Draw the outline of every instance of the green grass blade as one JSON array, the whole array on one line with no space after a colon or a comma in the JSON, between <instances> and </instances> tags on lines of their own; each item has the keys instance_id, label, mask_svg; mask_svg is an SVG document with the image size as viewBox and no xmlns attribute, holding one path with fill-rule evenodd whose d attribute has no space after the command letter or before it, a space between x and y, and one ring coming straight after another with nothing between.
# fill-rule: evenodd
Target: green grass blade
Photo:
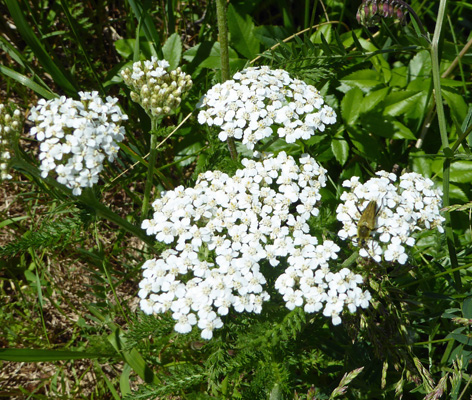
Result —
<instances>
[{"instance_id":1,"label":"green grass blade","mask_svg":"<svg viewBox=\"0 0 472 400\"><path fill-rule=\"evenodd\" d=\"M156 53L159 59L163 59L163 55L161 45L161 38L154 25L153 20L147 10L143 6L141 1L132 0L128 0L137 20L139 21L142 19L144 22L143 27L143 31L145 35L147 40L153 43Z\"/></svg>"},{"instance_id":2,"label":"green grass blade","mask_svg":"<svg viewBox=\"0 0 472 400\"><path fill-rule=\"evenodd\" d=\"M69 75L61 65L56 63L45 48L39 39L28 24L17 0L5 0L16 27L27 44L28 44L42 66L51 76L54 80L68 95L72 96L76 95L78 90Z\"/></svg>"},{"instance_id":3,"label":"green grass blade","mask_svg":"<svg viewBox=\"0 0 472 400\"><path fill-rule=\"evenodd\" d=\"M19 73L4 66L0 64L0 73L11 78L15 80L24 86L28 87L42 97L49 100L58 96L47 88L45 88L24 75Z\"/></svg>"},{"instance_id":4,"label":"green grass blade","mask_svg":"<svg viewBox=\"0 0 472 400\"><path fill-rule=\"evenodd\" d=\"M100 93L105 97L105 92L102 83L102 79L98 75L91 61L89 56L89 52L87 51L81 36L78 31L76 22L70 13L68 5L66 0L62 0L61 5L68 22L69 26L74 37L82 52L83 57L93 76L96 84Z\"/></svg>"},{"instance_id":5,"label":"green grass blade","mask_svg":"<svg viewBox=\"0 0 472 400\"><path fill-rule=\"evenodd\" d=\"M82 352L58 350L40 349L9 349L0 349L0 360L18 362L47 362L63 360L90 359L104 357L109 358L115 355L105 354L94 352Z\"/></svg>"},{"instance_id":6,"label":"green grass blade","mask_svg":"<svg viewBox=\"0 0 472 400\"><path fill-rule=\"evenodd\" d=\"M126 363L128 363L134 371L139 376L147 383L160 384L159 380L153 372L147 365L140 353L135 349L128 350L124 350L126 344L126 340L122 331L117 327L108 337L109 341L113 346L122 356Z\"/></svg>"}]
</instances>

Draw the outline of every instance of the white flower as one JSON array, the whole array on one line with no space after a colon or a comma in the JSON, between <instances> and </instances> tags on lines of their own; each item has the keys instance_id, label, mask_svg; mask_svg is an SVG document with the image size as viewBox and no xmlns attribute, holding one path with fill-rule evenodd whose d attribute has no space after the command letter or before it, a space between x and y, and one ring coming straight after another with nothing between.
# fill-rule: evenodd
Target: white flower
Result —
<instances>
[{"instance_id":1,"label":"white flower","mask_svg":"<svg viewBox=\"0 0 472 400\"><path fill-rule=\"evenodd\" d=\"M344 192L341 196L342 203L337 207L337 219L343 223L343 227L338 233L341 239L345 240L352 238L354 243L359 245L358 234L358 223L370 201L375 201L376 209L371 223L375 226L369 233L369 237L364 239L364 246L359 250L359 255L363 257L370 257L379 262L383 259L390 262L406 263L408 256L405 250L405 245L411 247L415 244L414 232L435 227L441 232L444 219L439 213L442 193L439 189L434 189L432 181L416 173L408 173L401 175L398 184L394 183L398 180L394 174L383 171L379 171L376 178L372 178L364 184L360 184L358 176L342 183L344 187L350 188L350 192Z\"/></svg>"},{"instance_id":2,"label":"white flower","mask_svg":"<svg viewBox=\"0 0 472 400\"><path fill-rule=\"evenodd\" d=\"M194 324L192 314L203 338L211 339L214 330L224 326L220 316L228 315L230 311L260 313L264 302L270 300L266 290L267 280L262 267L272 266L278 276L275 280L275 289L283 299L287 308L304 307L306 312L318 312L324 309L335 324L340 323L343 310L356 310L358 299L347 295L359 289L363 279L346 268L331 271L330 263L338 258L339 246L328 240L321 243L311 234L308 219L319 212L320 188L326 185L326 171L311 157L303 155L299 163L282 151L276 156L268 156L258 161L246 159L242 161L244 168L237 171L233 177L218 171L208 171L200 176L193 188L178 187L174 190L162 193L160 198L153 202L154 215L152 219L143 221L142 228L159 241L171 245L172 249L162 253L161 258L147 261L143 266L143 276L138 297L153 300L152 305L142 301L143 311L158 313L171 310L176 321L175 329L180 333L189 332ZM234 94L222 89L219 93L220 99ZM370 298L366 295L362 304L368 303ZM282 264L286 266L285 271L279 269Z\"/></svg>"},{"instance_id":3,"label":"white flower","mask_svg":"<svg viewBox=\"0 0 472 400\"><path fill-rule=\"evenodd\" d=\"M108 96L105 103L98 96L98 92L78 92L81 100L77 101L63 96L49 101L41 99L36 106L31 109L28 119L36 125L29 132L41 142L39 157L41 161L40 169L42 178L47 177L51 171L55 171L57 181L73 190L73 195L80 195L83 187L91 187L98 182L105 158L112 162L118 150L117 143L123 141L125 132L121 124L128 118L116 104L118 100Z\"/></svg>"},{"instance_id":4,"label":"white flower","mask_svg":"<svg viewBox=\"0 0 472 400\"><path fill-rule=\"evenodd\" d=\"M188 314L177 312L172 315L173 319L177 321L175 328L176 331L183 334L190 332L192 328L192 326L196 324L197 322L196 316L192 313Z\"/></svg>"},{"instance_id":5,"label":"white flower","mask_svg":"<svg viewBox=\"0 0 472 400\"><path fill-rule=\"evenodd\" d=\"M220 140L225 141L230 137L242 140L242 144L252 150L257 143L269 137L275 132L289 143L293 143L299 139L307 140L318 131L323 131L326 125L334 124L336 120L336 114L332 108L325 105L320 93L312 86L298 80L292 79L285 70L272 70L266 66L261 67L251 67L235 74L232 79L212 87L201 100L198 106L202 108L197 118L200 124L215 125L221 128L218 134Z\"/></svg>"}]
</instances>

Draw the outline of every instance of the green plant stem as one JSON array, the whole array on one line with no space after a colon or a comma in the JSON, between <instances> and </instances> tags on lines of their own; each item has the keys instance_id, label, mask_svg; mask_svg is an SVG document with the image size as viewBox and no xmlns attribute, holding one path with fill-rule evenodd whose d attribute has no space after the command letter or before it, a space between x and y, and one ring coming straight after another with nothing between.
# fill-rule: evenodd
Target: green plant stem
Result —
<instances>
[{"instance_id":1,"label":"green plant stem","mask_svg":"<svg viewBox=\"0 0 472 400\"><path fill-rule=\"evenodd\" d=\"M158 118L154 117L151 117L151 128L150 149L150 153L148 161L148 165L147 178L145 186L145 189L142 206L142 218L146 218L149 210L150 200L150 196L153 185L153 181L154 169L156 161L157 151L157 134Z\"/></svg>"},{"instance_id":2,"label":"green plant stem","mask_svg":"<svg viewBox=\"0 0 472 400\"><path fill-rule=\"evenodd\" d=\"M220 47L221 73L221 81L224 82L230 79L229 58L229 53L228 34L226 12L226 0L216 0L217 16L218 32ZM234 160L237 160L237 152L234 140L234 138L228 138L227 143L231 158Z\"/></svg>"},{"instance_id":3,"label":"green plant stem","mask_svg":"<svg viewBox=\"0 0 472 400\"><path fill-rule=\"evenodd\" d=\"M438 118L439 128L443 151L446 157L443 166L443 206L450 206L449 187L451 157L453 153L449 146L447 128L441 91L439 54L439 45L442 27L444 19L447 0L441 0L439 7L436 25L431 45L430 51L432 63L432 73L437 114ZM446 238L452 269L456 268L458 265L454 242L455 242L451 222L450 213L445 213L446 224ZM453 274L458 290L462 287L459 270Z\"/></svg>"}]
</instances>

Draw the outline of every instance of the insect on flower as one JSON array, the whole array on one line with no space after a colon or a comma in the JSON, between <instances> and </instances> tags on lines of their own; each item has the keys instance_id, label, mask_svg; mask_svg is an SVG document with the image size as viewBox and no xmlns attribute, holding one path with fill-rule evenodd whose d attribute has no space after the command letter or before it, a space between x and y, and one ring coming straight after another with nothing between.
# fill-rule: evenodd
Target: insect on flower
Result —
<instances>
[{"instance_id":1,"label":"insect on flower","mask_svg":"<svg viewBox=\"0 0 472 400\"><path fill-rule=\"evenodd\" d=\"M358 242L360 247L365 248L366 246L366 242L369 238L372 231L375 230L376 224L376 217L380 208L381 207L377 208L377 203L375 200L371 200L361 214L358 224L357 228L357 232Z\"/></svg>"}]
</instances>

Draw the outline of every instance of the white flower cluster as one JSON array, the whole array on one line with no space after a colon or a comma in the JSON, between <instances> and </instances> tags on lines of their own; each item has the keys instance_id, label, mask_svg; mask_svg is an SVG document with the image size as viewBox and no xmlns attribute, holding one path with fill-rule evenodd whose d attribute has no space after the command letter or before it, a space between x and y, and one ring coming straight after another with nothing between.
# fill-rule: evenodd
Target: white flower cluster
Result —
<instances>
[{"instance_id":1,"label":"white flower cluster","mask_svg":"<svg viewBox=\"0 0 472 400\"><path fill-rule=\"evenodd\" d=\"M250 150L254 149L256 143L272 135L275 128L279 137L284 138L287 143L293 143L298 139L308 139L318 131L324 131L326 125L334 124L336 120L336 114L332 108L324 104L323 98L315 87L297 79L292 79L286 71L280 69L272 70L266 66L249 68L235 74L232 79L212 87L202 99L199 106L205 108L199 112L198 119L200 124L214 125L220 127L219 139L224 142L230 137L237 139L242 139L242 143Z\"/></svg>"},{"instance_id":2,"label":"white flower cluster","mask_svg":"<svg viewBox=\"0 0 472 400\"><path fill-rule=\"evenodd\" d=\"M13 179L9 172L12 154L13 141L17 140L18 135L19 135L23 125L23 114L17 109L12 112L3 104L0 104L0 180L6 180Z\"/></svg>"},{"instance_id":3,"label":"white flower cluster","mask_svg":"<svg viewBox=\"0 0 472 400\"><path fill-rule=\"evenodd\" d=\"M166 71L170 64L165 60L159 60L153 56L150 60L135 62L132 67L132 71L128 68L122 70L121 75L125 83L131 90L131 97L133 101L139 103L147 113L155 117L169 114L180 105L182 95L192 88L192 81L190 76L181 71L180 67L170 72Z\"/></svg>"},{"instance_id":4,"label":"white flower cluster","mask_svg":"<svg viewBox=\"0 0 472 400\"><path fill-rule=\"evenodd\" d=\"M226 315L231 307L237 312L261 312L263 302L270 298L264 287L266 279L262 272L263 268L277 267L281 262L288 268L276 284L289 309L306 304L305 310L313 312L325 307L324 313L337 323L344 304L352 311L357 305L366 306L370 297L356 288L362 279L345 268L338 273L329 272L328 261L337 258L338 247L330 240L319 246L317 239L309 233L309 217L318 215L319 190L326 183L326 171L307 155L301 156L299 165L282 151L277 157L269 157L260 162L243 159L244 169L238 170L233 177L218 171L201 174L194 188L177 187L153 202L154 216L141 223L148 235L154 235L158 241L173 245L171 249L165 251L159 259L148 260L143 266L144 271L139 293L141 309L148 314L171 311L176 324L174 329L181 333L189 332L197 324L203 338L210 339L213 335L213 330L222 326L221 316Z\"/></svg>"},{"instance_id":5,"label":"white flower cluster","mask_svg":"<svg viewBox=\"0 0 472 400\"><path fill-rule=\"evenodd\" d=\"M359 183L359 177L353 177L342 184L351 190L343 193L340 199L344 202L337 207L337 219L343 223L343 228L339 231L339 235L343 240L354 238L354 243L359 244L357 239L359 219L370 201L375 201L377 205L375 220L375 228L359 253L362 257L372 257L375 261L379 262L383 259L390 262L406 263L408 256L405 251L405 245L410 247L415 244L414 231L437 228L440 233L444 232L442 225L444 219L440 214L441 201L442 193L440 189L435 189L433 181L416 173L406 173L400 176L398 185L394 185L397 179L396 175L383 171L377 172L378 178L372 178L364 184Z\"/></svg>"},{"instance_id":6,"label":"white flower cluster","mask_svg":"<svg viewBox=\"0 0 472 400\"><path fill-rule=\"evenodd\" d=\"M39 157L41 161L40 169L42 178L46 178L51 170L57 174L57 181L71 189L74 195L80 195L83 187L91 187L99 180L99 175L103 168L103 162L105 158L112 162L119 150L117 143L124 139L125 130L121 125L123 121L128 119L127 115L123 114L117 103L118 99L109 96L104 103L96 92L79 92L80 100L78 101L64 96L48 101L41 99L36 107L32 107L28 119L36 125L29 132L41 143Z\"/></svg>"}]
</instances>

